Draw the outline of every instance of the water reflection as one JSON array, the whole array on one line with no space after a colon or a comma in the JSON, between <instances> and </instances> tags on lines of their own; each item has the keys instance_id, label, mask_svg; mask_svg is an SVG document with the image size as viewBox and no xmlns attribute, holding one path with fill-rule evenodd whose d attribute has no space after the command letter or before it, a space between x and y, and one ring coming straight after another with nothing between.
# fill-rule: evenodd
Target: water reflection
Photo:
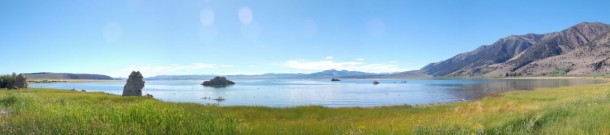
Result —
<instances>
[{"instance_id":1,"label":"water reflection","mask_svg":"<svg viewBox=\"0 0 610 135\"><path fill-rule=\"evenodd\" d=\"M546 88L568 86L589 84L598 83L602 83L606 81L600 80L571 79L500 79L498 80L478 80L482 83L475 83L453 84L434 84L432 85L445 86L450 87L446 92L457 97L469 100L481 98L486 96L490 96L497 95L500 93L517 90L531 90L539 88Z\"/></svg>"},{"instance_id":2,"label":"water reflection","mask_svg":"<svg viewBox=\"0 0 610 135\"><path fill-rule=\"evenodd\" d=\"M156 98L164 101L179 102L188 102L206 104L218 104L222 106L233 106L237 105L258 106L286 107L308 105L320 105L330 107L373 106L385 106L392 105L444 103L465 100L471 100L512 90L529 90L537 88L554 87L599 83L604 82L600 80L557 79L551 80L529 80L523 79L519 80L499 79L443 79L421 80L389 79L374 79L380 82L377 86L370 83L374 80L364 79L343 79L339 82L332 82L327 79L246 79L242 80L233 80L238 84L219 88L202 86L200 80L160 81L147 81L143 93L150 93ZM89 92L103 92L120 95L125 82L90 82L86 83L62 83L40 84L31 84L32 87L40 87L66 89L85 89ZM406 81L408 83L393 83Z\"/></svg>"}]
</instances>

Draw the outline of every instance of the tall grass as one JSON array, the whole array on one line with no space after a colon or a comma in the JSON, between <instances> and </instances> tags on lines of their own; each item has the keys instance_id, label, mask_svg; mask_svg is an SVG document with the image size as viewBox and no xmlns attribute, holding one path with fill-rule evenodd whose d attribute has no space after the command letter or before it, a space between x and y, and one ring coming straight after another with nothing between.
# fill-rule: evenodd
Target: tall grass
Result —
<instances>
[{"instance_id":1,"label":"tall grass","mask_svg":"<svg viewBox=\"0 0 610 135\"><path fill-rule=\"evenodd\" d=\"M90 93L45 89L29 89L17 91L0 91L0 110L6 109L9 116L0 116L0 133L11 134L291 134L455 134L610 134L610 83L592 85L542 89L534 91L525 91L509 92L497 97L490 97L475 101L433 105L377 107L371 108L328 108L317 106L307 106L288 108L248 107L243 106L227 107L210 106L188 103L168 103L142 97L124 97L99 93Z\"/></svg>"},{"instance_id":2,"label":"tall grass","mask_svg":"<svg viewBox=\"0 0 610 135\"><path fill-rule=\"evenodd\" d=\"M131 97L127 98L111 96L98 93L89 97L86 93L65 93L67 97L43 96L37 96L38 92L29 91L27 92L10 92L5 96L0 98L0 102L3 106L9 112L8 117L0 118L0 133L11 134L128 134L236 134L237 121L227 115L212 115L204 111L195 113L193 112L186 112L188 108L175 104L161 102L151 99L140 97Z\"/></svg>"}]
</instances>

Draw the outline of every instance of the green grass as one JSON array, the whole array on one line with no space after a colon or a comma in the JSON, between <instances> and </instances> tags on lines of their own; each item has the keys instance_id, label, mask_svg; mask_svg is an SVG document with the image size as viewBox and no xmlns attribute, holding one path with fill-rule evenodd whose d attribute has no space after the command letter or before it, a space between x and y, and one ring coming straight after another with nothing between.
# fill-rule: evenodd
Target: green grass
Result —
<instances>
[{"instance_id":1,"label":"green grass","mask_svg":"<svg viewBox=\"0 0 610 135\"><path fill-rule=\"evenodd\" d=\"M289 108L249 107L222 107L185 103L169 103L143 97L124 97L100 93L88 93L72 91L47 89L0 90L0 113L4 110L6 114L0 114L0 133L5 134L610 134L610 83L591 85L541 89L533 91L518 91L506 93L496 97L490 97L475 101L444 104L416 106L399 106L368 108L328 108L316 106L308 106Z\"/></svg>"},{"instance_id":2,"label":"green grass","mask_svg":"<svg viewBox=\"0 0 610 135\"><path fill-rule=\"evenodd\" d=\"M175 134L236 134L237 121L233 118L222 114L213 115L206 111L201 111L195 112L191 111L183 105L170 103L161 102L153 99L141 97L123 97L98 93L88 93L43 89L31 89L25 90L2 91L0 98L0 103L7 111L9 116L0 117L0 133L17 134L41 134L45 133L60 134L146 134L144 133L164 134L168 133Z\"/></svg>"}]
</instances>

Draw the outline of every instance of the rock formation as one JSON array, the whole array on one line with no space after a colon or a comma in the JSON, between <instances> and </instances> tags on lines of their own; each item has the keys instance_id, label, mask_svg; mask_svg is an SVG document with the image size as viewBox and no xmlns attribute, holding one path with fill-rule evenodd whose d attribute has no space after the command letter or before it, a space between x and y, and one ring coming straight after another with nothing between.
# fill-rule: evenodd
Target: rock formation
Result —
<instances>
[{"instance_id":1,"label":"rock formation","mask_svg":"<svg viewBox=\"0 0 610 135\"><path fill-rule=\"evenodd\" d=\"M373 81L373 84L376 85L380 83L381 82L375 81Z\"/></svg>"},{"instance_id":2,"label":"rock formation","mask_svg":"<svg viewBox=\"0 0 610 135\"><path fill-rule=\"evenodd\" d=\"M22 74L19 74L15 79L15 81L13 87L18 88L28 88L27 78Z\"/></svg>"},{"instance_id":3,"label":"rock formation","mask_svg":"<svg viewBox=\"0 0 610 135\"><path fill-rule=\"evenodd\" d=\"M141 73L138 71L133 71L128 78L123 90L123 96L142 96L142 89L144 88L145 84L144 80L143 82L143 77Z\"/></svg>"},{"instance_id":4,"label":"rock formation","mask_svg":"<svg viewBox=\"0 0 610 135\"><path fill-rule=\"evenodd\" d=\"M228 80L224 77L217 76L212 79L208 81L204 81L202 84L202 85L207 86L225 86L232 85L236 84L232 81Z\"/></svg>"},{"instance_id":5,"label":"rock formation","mask_svg":"<svg viewBox=\"0 0 610 135\"><path fill-rule=\"evenodd\" d=\"M341 81L339 79L333 78L332 77L331 81Z\"/></svg>"}]
</instances>

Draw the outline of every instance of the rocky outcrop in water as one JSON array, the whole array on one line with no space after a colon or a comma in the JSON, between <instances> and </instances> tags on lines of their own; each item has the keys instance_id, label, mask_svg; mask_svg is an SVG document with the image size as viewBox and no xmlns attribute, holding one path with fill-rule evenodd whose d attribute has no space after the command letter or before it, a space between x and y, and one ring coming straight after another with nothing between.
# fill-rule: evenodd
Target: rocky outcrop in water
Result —
<instances>
[{"instance_id":1,"label":"rocky outcrop in water","mask_svg":"<svg viewBox=\"0 0 610 135\"><path fill-rule=\"evenodd\" d=\"M202 84L202 85L207 86L225 86L232 85L236 84L234 82L229 80L224 77L218 76L217 76L212 79L208 81L204 81Z\"/></svg>"},{"instance_id":2,"label":"rocky outcrop in water","mask_svg":"<svg viewBox=\"0 0 610 135\"><path fill-rule=\"evenodd\" d=\"M123 90L123 96L142 96L142 89L144 88L145 84L144 80L143 82L143 77L141 73L138 71L133 71L128 78Z\"/></svg>"},{"instance_id":3,"label":"rocky outcrop in water","mask_svg":"<svg viewBox=\"0 0 610 135\"><path fill-rule=\"evenodd\" d=\"M26 78L23 74L19 74L15 79L14 85L12 85L16 88L28 88L27 77Z\"/></svg>"}]
</instances>

